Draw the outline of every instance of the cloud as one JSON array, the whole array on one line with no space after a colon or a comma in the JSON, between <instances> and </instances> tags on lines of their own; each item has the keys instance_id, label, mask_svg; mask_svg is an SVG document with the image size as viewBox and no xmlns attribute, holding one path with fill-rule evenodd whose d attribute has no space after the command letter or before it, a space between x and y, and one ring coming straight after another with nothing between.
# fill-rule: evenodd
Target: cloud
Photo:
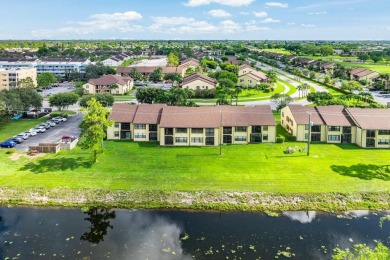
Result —
<instances>
[{"instance_id":1,"label":"cloud","mask_svg":"<svg viewBox=\"0 0 390 260\"><path fill-rule=\"evenodd\" d=\"M283 216L284 215L290 218L291 220L296 221L297 221L303 224L310 223L314 220L316 216L316 212L314 211L286 211L288 212L283 212Z\"/></svg>"},{"instance_id":2,"label":"cloud","mask_svg":"<svg viewBox=\"0 0 390 260\"><path fill-rule=\"evenodd\" d=\"M226 21L222 21L219 26L220 27L220 31L224 33L234 33L240 30L241 28L241 26L237 23L231 20L224 20Z\"/></svg>"},{"instance_id":3,"label":"cloud","mask_svg":"<svg viewBox=\"0 0 390 260\"><path fill-rule=\"evenodd\" d=\"M271 29L268 27L262 27L255 25L250 25L246 26L245 30L248 31L267 31Z\"/></svg>"},{"instance_id":4,"label":"cloud","mask_svg":"<svg viewBox=\"0 0 390 260\"><path fill-rule=\"evenodd\" d=\"M322 11L320 12L309 12L308 15L318 15L327 14L327 12L326 11Z\"/></svg>"},{"instance_id":5,"label":"cloud","mask_svg":"<svg viewBox=\"0 0 390 260\"><path fill-rule=\"evenodd\" d=\"M53 37L59 35L63 36L63 34L78 35L86 35L96 33L102 31L118 31L123 33L136 31L140 31L143 27L129 23L138 20L142 20L142 15L134 11L127 11L129 12L117 13L110 13L95 14L91 15L87 21L71 21L67 23L74 26L63 27L56 30L39 29L31 31L32 36L36 38L48 38Z\"/></svg>"},{"instance_id":6,"label":"cloud","mask_svg":"<svg viewBox=\"0 0 390 260\"><path fill-rule=\"evenodd\" d=\"M224 10L220 9L214 9L216 10L212 10L208 11L208 14L214 17L229 17L232 15Z\"/></svg>"},{"instance_id":7,"label":"cloud","mask_svg":"<svg viewBox=\"0 0 390 260\"><path fill-rule=\"evenodd\" d=\"M276 19L271 18L267 18L263 20L262 19L261 23L278 23L281 21Z\"/></svg>"},{"instance_id":8,"label":"cloud","mask_svg":"<svg viewBox=\"0 0 390 260\"><path fill-rule=\"evenodd\" d=\"M248 15L251 13L249 12L243 11L238 13L241 15Z\"/></svg>"},{"instance_id":9,"label":"cloud","mask_svg":"<svg viewBox=\"0 0 390 260\"><path fill-rule=\"evenodd\" d=\"M303 27L310 28L317 27L315 25L311 24L302 24L299 26Z\"/></svg>"},{"instance_id":10,"label":"cloud","mask_svg":"<svg viewBox=\"0 0 390 260\"><path fill-rule=\"evenodd\" d=\"M194 7L213 4L218 4L236 7L243 6L247 6L253 3L256 0L190 0L186 3L184 3L184 5L190 7Z\"/></svg>"},{"instance_id":11,"label":"cloud","mask_svg":"<svg viewBox=\"0 0 390 260\"><path fill-rule=\"evenodd\" d=\"M253 12L254 16L261 18L263 17L267 17L268 16L267 12L261 11L259 12Z\"/></svg>"},{"instance_id":12,"label":"cloud","mask_svg":"<svg viewBox=\"0 0 390 260\"><path fill-rule=\"evenodd\" d=\"M272 7L287 8L288 8L288 4L287 3L273 2L268 2L264 4L267 6Z\"/></svg>"},{"instance_id":13,"label":"cloud","mask_svg":"<svg viewBox=\"0 0 390 260\"><path fill-rule=\"evenodd\" d=\"M293 22L289 22L289 23L286 24L288 25L293 25L297 24Z\"/></svg>"}]
</instances>

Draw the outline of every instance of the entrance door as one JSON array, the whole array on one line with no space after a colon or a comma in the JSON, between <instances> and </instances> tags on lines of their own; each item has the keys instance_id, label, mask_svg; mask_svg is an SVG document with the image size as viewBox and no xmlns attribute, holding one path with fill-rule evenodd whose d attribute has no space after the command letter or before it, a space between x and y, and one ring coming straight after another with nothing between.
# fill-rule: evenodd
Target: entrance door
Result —
<instances>
[{"instance_id":1,"label":"entrance door","mask_svg":"<svg viewBox=\"0 0 390 260\"><path fill-rule=\"evenodd\" d=\"M119 137L123 140L130 140L131 138L130 131L121 131L121 136Z\"/></svg>"},{"instance_id":2,"label":"entrance door","mask_svg":"<svg viewBox=\"0 0 390 260\"><path fill-rule=\"evenodd\" d=\"M322 141L321 140L321 134L317 133L319 134L312 134L311 137L311 141L316 142Z\"/></svg>"},{"instance_id":3,"label":"entrance door","mask_svg":"<svg viewBox=\"0 0 390 260\"><path fill-rule=\"evenodd\" d=\"M351 134L342 134L342 143L351 143L352 142L351 138Z\"/></svg>"},{"instance_id":4,"label":"entrance door","mask_svg":"<svg viewBox=\"0 0 390 260\"><path fill-rule=\"evenodd\" d=\"M369 147L367 148L371 147L375 147L375 138L366 138L366 147Z\"/></svg>"}]
</instances>

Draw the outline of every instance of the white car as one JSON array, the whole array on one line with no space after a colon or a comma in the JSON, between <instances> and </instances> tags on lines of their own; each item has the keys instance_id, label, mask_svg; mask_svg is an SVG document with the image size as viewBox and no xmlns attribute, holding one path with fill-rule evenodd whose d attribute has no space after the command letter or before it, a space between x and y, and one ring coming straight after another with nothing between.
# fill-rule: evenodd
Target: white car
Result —
<instances>
[{"instance_id":1,"label":"white car","mask_svg":"<svg viewBox=\"0 0 390 260\"><path fill-rule=\"evenodd\" d=\"M39 126L33 129L33 130L38 133L42 133L46 131L46 128L41 126Z\"/></svg>"},{"instance_id":2,"label":"white car","mask_svg":"<svg viewBox=\"0 0 390 260\"><path fill-rule=\"evenodd\" d=\"M29 135L25 133L21 133L13 137L18 137L24 139L22 140L26 140L29 136Z\"/></svg>"},{"instance_id":3,"label":"white car","mask_svg":"<svg viewBox=\"0 0 390 260\"><path fill-rule=\"evenodd\" d=\"M35 130L29 129L31 130L24 132L30 136L34 136L37 135L37 132L33 131Z\"/></svg>"},{"instance_id":4,"label":"white car","mask_svg":"<svg viewBox=\"0 0 390 260\"><path fill-rule=\"evenodd\" d=\"M68 120L64 117L55 117L51 120L57 120L63 122L64 122Z\"/></svg>"},{"instance_id":5,"label":"white car","mask_svg":"<svg viewBox=\"0 0 390 260\"><path fill-rule=\"evenodd\" d=\"M46 124L48 124L52 127L56 126L58 124L54 121L46 121Z\"/></svg>"}]
</instances>

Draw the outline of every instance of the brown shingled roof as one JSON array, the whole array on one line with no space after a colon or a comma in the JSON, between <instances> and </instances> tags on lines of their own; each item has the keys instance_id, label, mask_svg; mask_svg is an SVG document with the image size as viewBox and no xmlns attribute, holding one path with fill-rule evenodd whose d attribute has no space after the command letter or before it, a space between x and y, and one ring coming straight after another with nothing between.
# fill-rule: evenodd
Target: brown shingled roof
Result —
<instances>
[{"instance_id":1,"label":"brown shingled roof","mask_svg":"<svg viewBox=\"0 0 390 260\"><path fill-rule=\"evenodd\" d=\"M200 80L206 82L210 84L212 84L216 85L217 83L217 81L213 78L207 76L199 73L195 73L195 74L190 75L184 78L182 82L182 86L183 85L187 84L196 80Z\"/></svg>"},{"instance_id":2,"label":"brown shingled roof","mask_svg":"<svg viewBox=\"0 0 390 260\"><path fill-rule=\"evenodd\" d=\"M311 113L311 121L316 125L323 125L324 123L318 112L314 107L304 106L296 104L294 104L287 106L289 107L293 117L294 117L296 124L300 125L307 124L308 124L308 114Z\"/></svg>"},{"instance_id":3,"label":"brown shingled roof","mask_svg":"<svg viewBox=\"0 0 390 260\"><path fill-rule=\"evenodd\" d=\"M347 108L346 110L351 116L358 126L363 129L382 130L390 130L390 109L374 109L352 108Z\"/></svg>"},{"instance_id":4,"label":"brown shingled roof","mask_svg":"<svg viewBox=\"0 0 390 260\"><path fill-rule=\"evenodd\" d=\"M134 118L133 123L138 124L159 124L161 116L162 110L162 109L167 106L163 104L141 104L143 105L139 105Z\"/></svg>"},{"instance_id":5,"label":"brown shingled roof","mask_svg":"<svg viewBox=\"0 0 390 260\"><path fill-rule=\"evenodd\" d=\"M122 77L118 75L113 75L109 74L111 75L105 75L99 78L95 79L91 79L87 82L89 83L96 86L96 85L103 86L109 86L115 84L125 85L130 81L132 81L132 78L128 77Z\"/></svg>"},{"instance_id":6,"label":"brown shingled roof","mask_svg":"<svg viewBox=\"0 0 390 260\"><path fill-rule=\"evenodd\" d=\"M113 120L116 122L125 123L129 123L133 122L134 117L138 107L137 105L133 105L125 103L114 103L111 114L107 118Z\"/></svg>"},{"instance_id":7,"label":"brown shingled roof","mask_svg":"<svg viewBox=\"0 0 390 260\"><path fill-rule=\"evenodd\" d=\"M251 71L247 73L242 75L241 77L244 76L248 76L257 80L267 80L268 78L265 74L259 71Z\"/></svg>"},{"instance_id":8,"label":"brown shingled roof","mask_svg":"<svg viewBox=\"0 0 390 260\"><path fill-rule=\"evenodd\" d=\"M331 126L353 126L355 125L353 121L346 111L345 110L343 106L339 105L333 105L331 106L317 106L315 107L319 113L326 125Z\"/></svg>"}]
</instances>

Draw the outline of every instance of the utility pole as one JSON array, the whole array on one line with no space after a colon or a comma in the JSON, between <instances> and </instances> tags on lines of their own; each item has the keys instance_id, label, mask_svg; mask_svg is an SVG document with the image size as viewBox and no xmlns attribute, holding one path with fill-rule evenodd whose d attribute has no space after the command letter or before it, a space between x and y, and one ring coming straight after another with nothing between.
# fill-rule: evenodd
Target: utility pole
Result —
<instances>
[{"instance_id":1,"label":"utility pole","mask_svg":"<svg viewBox=\"0 0 390 260\"><path fill-rule=\"evenodd\" d=\"M308 135L307 150L307 156L311 155L310 154L310 148L311 132L311 114L312 113L308 112L308 116L309 114L308 118L309 122L308 120Z\"/></svg>"},{"instance_id":2,"label":"utility pole","mask_svg":"<svg viewBox=\"0 0 390 260\"><path fill-rule=\"evenodd\" d=\"M222 153L222 134L223 130L222 125L222 112L220 109L220 128L219 132L220 130L219 137L219 143L220 149L219 154L221 157Z\"/></svg>"}]
</instances>

